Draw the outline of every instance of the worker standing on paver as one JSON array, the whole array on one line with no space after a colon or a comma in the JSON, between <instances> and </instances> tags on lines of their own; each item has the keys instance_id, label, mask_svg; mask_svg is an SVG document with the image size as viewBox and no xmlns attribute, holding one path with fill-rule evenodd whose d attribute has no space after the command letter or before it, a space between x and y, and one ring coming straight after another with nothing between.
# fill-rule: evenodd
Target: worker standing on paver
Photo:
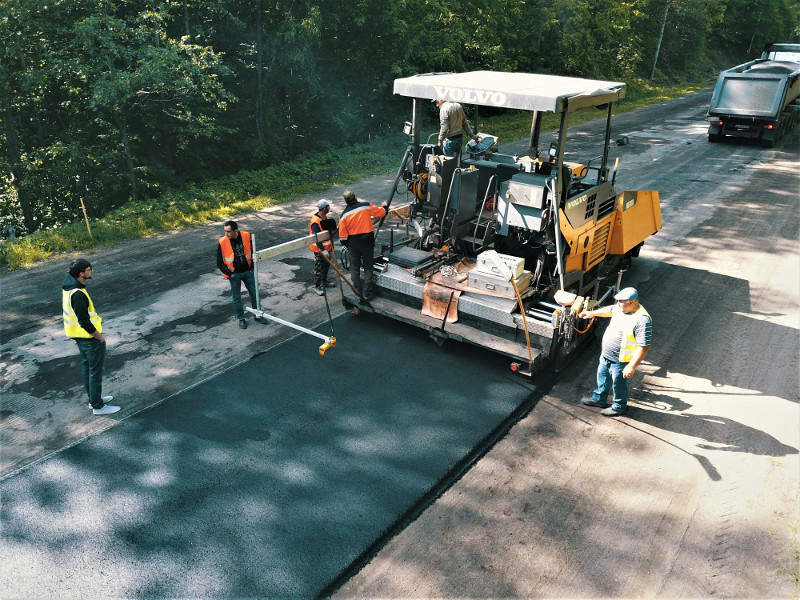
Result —
<instances>
[{"instance_id":1,"label":"worker standing on paver","mask_svg":"<svg viewBox=\"0 0 800 600\"><path fill-rule=\"evenodd\" d=\"M67 276L62 284L62 311L65 334L76 342L80 354L84 387L89 398L89 403L95 415L106 415L119 411L121 407L108 404L114 396L102 396L102 383L106 354L106 340L102 333L102 318L97 314L92 300L85 287L86 281L92 278L93 268L87 259L79 258L72 262Z\"/></svg>"},{"instance_id":2,"label":"worker standing on paver","mask_svg":"<svg viewBox=\"0 0 800 600\"><path fill-rule=\"evenodd\" d=\"M384 201L381 207L368 202L359 202L353 191L348 190L343 193L346 206L340 217L339 228L339 236L343 246L347 248L350 256L350 275L352 283L359 295L368 301L372 296L372 281L375 239L374 230L372 219L382 217L386 215L388 204ZM364 271L362 286L361 272L362 266Z\"/></svg>"},{"instance_id":3,"label":"worker standing on paver","mask_svg":"<svg viewBox=\"0 0 800 600\"><path fill-rule=\"evenodd\" d=\"M333 247L331 240L329 239L321 242L312 242L308 247L315 253L314 274L314 292L321 297L324 293L324 287L336 287L335 283L326 281L330 265L325 256L330 258ZM317 204L318 210L311 218L309 226L309 235L319 234L327 230L332 237L336 229L336 224L335 220L329 217L330 207L330 202L326 199L320 199Z\"/></svg>"},{"instance_id":4,"label":"worker standing on paver","mask_svg":"<svg viewBox=\"0 0 800 600\"><path fill-rule=\"evenodd\" d=\"M617 416L626 413L629 394L629 380L649 351L652 334L652 321L649 314L638 301L638 291L631 287L620 290L614 297L616 305L581 312L579 316L583 319L595 317L610 317L611 319L602 339L602 349L597 372L597 387L590 398L583 399L582 403L587 406L606 407L608 394L613 388L613 404L600 412L605 416Z\"/></svg>"},{"instance_id":5,"label":"worker standing on paver","mask_svg":"<svg viewBox=\"0 0 800 600\"><path fill-rule=\"evenodd\" d=\"M476 140L478 136L473 133L467 120L462 105L456 102L450 102L443 99L435 99L433 102L439 110L440 128L437 145L441 147L444 155L450 157L455 157L461 154L463 142L463 134L466 133L471 139Z\"/></svg>"},{"instance_id":6,"label":"worker standing on paver","mask_svg":"<svg viewBox=\"0 0 800 600\"><path fill-rule=\"evenodd\" d=\"M225 278L229 280L234 312L241 329L247 329L247 324L241 298L241 284L244 283L250 297L252 308L259 310L256 291L251 234L246 231L240 231L237 222L230 220L223 223L224 235L218 239L217 254L217 266ZM263 323L269 323L265 317L259 319Z\"/></svg>"}]
</instances>

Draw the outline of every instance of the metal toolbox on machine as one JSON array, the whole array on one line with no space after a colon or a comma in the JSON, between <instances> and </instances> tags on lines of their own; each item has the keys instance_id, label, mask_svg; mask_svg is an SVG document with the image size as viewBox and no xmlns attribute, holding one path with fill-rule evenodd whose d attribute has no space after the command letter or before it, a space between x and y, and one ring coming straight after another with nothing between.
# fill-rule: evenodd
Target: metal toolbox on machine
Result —
<instances>
[{"instance_id":1,"label":"metal toolbox on machine","mask_svg":"<svg viewBox=\"0 0 800 600\"><path fill-rule=\"evenodd\" d=\"M475 289L489 292L509 298L515 298L516 295L510 281L499 276L483 272L475 268L468 272L468 286ZM523 271L521 275L514 280L518 291L522 292L527 289L530 285L532 275L530 271Z\"/></svg>"},{"instance_id":2,"label":"metal toolbox on machine","mask_svg":"<svg viewBox=\"0 0 800 600\"><path fill-rule=\"evenodd\" d=\"M498 276L502 275L500 269L492 258L493 253L495 259L499 259L513 274L515 278L519 278L524 273L524 259L519 257L492 252L483 252L477 256L477 261L475 269L481 272Z\"/></svg>"}]
</instances>

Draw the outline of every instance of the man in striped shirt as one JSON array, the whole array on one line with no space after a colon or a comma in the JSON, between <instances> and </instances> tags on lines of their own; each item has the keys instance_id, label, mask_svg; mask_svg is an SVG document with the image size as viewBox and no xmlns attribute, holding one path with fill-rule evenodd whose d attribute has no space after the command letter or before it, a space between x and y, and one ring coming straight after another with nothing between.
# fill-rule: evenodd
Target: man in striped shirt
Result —
<instances>
[{"instance_id":1,"label":"man in striped shirt","mask_svg":"<svg viewBox=\"0 0 800 600\"><path fill-rule=\"evenodd\" d=\"M602 339L602 349L597 372L597 387L590 398L583 399L582 403L589 406L606 407L600 413L605 416L617 416L626 413L629 394L629 380L650 349L652 333L652 321L648 312L639 303L637 290L629 286L615 295L616 305L581 312L579 316L583 319L595 317L610 317L611 319ZM607 396L613 389L613 404L607 408Z\"/></svg>"}]
</instances>

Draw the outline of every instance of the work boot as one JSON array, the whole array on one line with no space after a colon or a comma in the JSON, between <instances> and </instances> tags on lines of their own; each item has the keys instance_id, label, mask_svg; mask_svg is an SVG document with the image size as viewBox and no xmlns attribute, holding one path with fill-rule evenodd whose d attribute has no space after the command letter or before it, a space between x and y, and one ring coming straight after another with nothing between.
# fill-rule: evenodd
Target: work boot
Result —
<instances>
[{"instance_id":1,"label":"work boot","mask_svg":"<svg viewBox=\"0 0 800 600\"><path fill-rule=\"evenodd\" d=\"M246 319L243 318L239 320L239 325L240 329L246 329L248 326Z\"/></svg>"},{"instance_id":2,"label":"work boot","mask_svg":"<svg viewBox=\"0 0 800 600\"><path fill-rule=\"evenodd\" d=\"M373 286L370 284L366 284L363 288L362 298L367 301L372 299L373 297Z\"/></svg>"},{"instance_id":3,"label":"work boot","mask_svg":"<svg viewBox=\"0 0 800 600\"><path fill-rule=\"evenodd\" d=\"M585 398L581 400L582 404L587 406L603 408L608 406L608 403L604 403L593 399L594 398Z\"/></svg>"},{"instance_id":4,"label":"work boot","mask_svg":"<svg viewBox=\"0 0 800 600\"><path fill-rule=\"evenodd\" d=\"M315 286L314 291L318 296L323 296L324 294L325 293L323 288L321 287L316 287Z\"/></svg>"}]
</instances>

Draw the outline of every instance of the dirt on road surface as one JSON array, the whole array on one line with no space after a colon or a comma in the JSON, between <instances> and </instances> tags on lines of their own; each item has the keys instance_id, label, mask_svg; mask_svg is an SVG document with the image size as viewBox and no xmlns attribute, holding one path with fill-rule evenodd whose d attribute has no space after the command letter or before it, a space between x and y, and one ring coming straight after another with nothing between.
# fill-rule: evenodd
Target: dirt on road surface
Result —
<instances>
[{"instance_id":1,"label":"dirt on road surface","mask_svg":"<svg viewBox=\"0 0 800 600\"><path fill-rule=\"evenodd\" d=\"M708 144L704 116L711 93L707 91L616 117L613 138L627 136L631 144L612 148L611 157L621 157L616 189L659 189L664 228L646 244L625 281L636 286L654 321L654 345L633 381L632 405L626 416L611 420L578 402L592 391L597 346L580 356L525 419L363 567L344 571L338 597L462 597L789 598L798 596L800 429L798 402L798 330L800 326L800 264L798 249L800 134L796 131L773 150L746 143ZM232 315L228 287L215 268L214 254L222 223L123 244L89 256L96 270L89 289L107 327L109 352L104 390L119 399L124 409L112 417L93 417L83 395L75 346L62 335L59 288L70 258L1 276L2 325L2 474L5 478L72 445L282 342L294 333L279 326L253 324L242 333ZM312 253L302 251L259 266L264 310L312 328L327 319L324 301L312 292ZM254 231L262 248L302 236L318 197L329 196L336 216L343 207L340 188L236 219L242 228ZM363 181L353 186L358 195L377 202L388 196L391 175ZM574 129L581 135L595 136L603 124L591 123Z\"/></svg>"}]
</instances>

